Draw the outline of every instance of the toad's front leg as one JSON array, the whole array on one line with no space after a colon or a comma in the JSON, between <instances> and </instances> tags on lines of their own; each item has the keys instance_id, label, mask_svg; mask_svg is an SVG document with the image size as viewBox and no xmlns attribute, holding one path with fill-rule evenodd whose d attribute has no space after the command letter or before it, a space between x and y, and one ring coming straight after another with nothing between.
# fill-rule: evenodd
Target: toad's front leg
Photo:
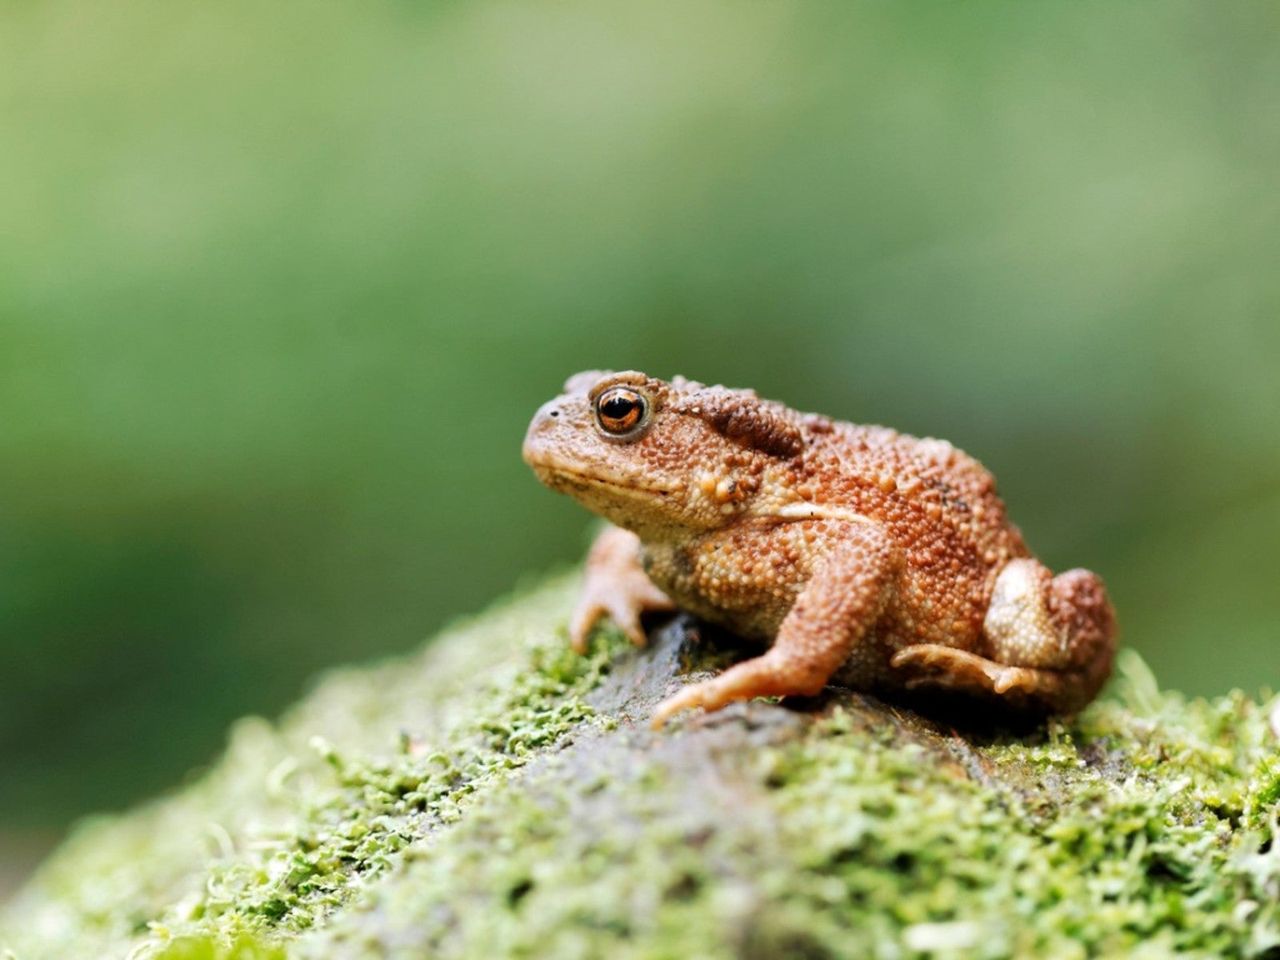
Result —
<instances>
[{"instance_id":1,"label":"toad's front leg","mask_svg":"<svg viewBox=\"0 0 1280 960\"><path fill-rule=\"evenodd\" d=\"M903 559L880 527L870 523L852 523L804 588L780 625L775 643L765 655L739 663L713 679L687 687L658 705L650 723L656 730L677 712L695 707L716 711L732 702L760 696L818 694L880 616L890 596Z\"/></svg>"}]
</instances>

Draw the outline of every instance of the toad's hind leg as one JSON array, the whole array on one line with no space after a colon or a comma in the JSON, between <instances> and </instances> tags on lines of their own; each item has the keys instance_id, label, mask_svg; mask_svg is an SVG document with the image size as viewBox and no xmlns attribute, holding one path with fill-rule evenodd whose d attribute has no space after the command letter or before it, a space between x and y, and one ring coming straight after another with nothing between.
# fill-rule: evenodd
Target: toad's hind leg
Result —
<instances>
[{"instance_id":1,"label":"toad's hind leg","mask_svg":"<svg viewBox=\"0 0 1280 960\"><path fill-rule=\"evenodd\" d=\"M1115 643L1115 618L1101 579L1088 570L1075 569L1053 577L1048 569L1034 559L1022 558L1010 561L998 575L984 623L986 656L931 643L906 647L894 656L892 666L907 671L906 686L938 686L992 693L1051 712L1070 713L1083 707L1095 696L1110 673Z\"/></svg>"}]
</instances>

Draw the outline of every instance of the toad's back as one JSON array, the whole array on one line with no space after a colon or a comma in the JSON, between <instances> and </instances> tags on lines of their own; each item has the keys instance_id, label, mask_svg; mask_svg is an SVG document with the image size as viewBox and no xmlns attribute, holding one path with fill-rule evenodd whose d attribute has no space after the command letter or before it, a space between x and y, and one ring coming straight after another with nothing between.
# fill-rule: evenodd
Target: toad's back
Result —
<instances>
[{"instance_id":1,"label":"toad's back","mask_svg":"<svg viewBox=\"0 0 1280 960\"><path fill-rule=\"evenodd\" d=\"M983 579L1011 559L1029 555L1019 530L1007 520L1005 505L998 495L994 476L977 461L945 440L912 437L886 428L820 420L806 424L806 452L793 463L794 476L786 481L813 494L815 501L839 506L884 525L912 568L937 572L941 576L974 576Z\"/></svg>"}]
</instances>

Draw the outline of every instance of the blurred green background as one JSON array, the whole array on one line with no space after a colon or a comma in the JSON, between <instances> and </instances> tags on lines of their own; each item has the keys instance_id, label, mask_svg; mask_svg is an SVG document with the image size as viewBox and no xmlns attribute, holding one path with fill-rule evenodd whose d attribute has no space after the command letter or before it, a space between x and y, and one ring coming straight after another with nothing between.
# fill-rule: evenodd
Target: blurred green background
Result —
<instances>
[{"instance_id":1,"label":"blurred green background","mask_svg":"<svg viewBox=\"0 0 1280 960\"><path fill-rule=\"evenodd\" d=\"M160 789L215 754L233 716L280 711L322 667L402 650L534 573L579 556L588 515L538 486L519 459L529 414L578 368L630 367L755 388L796 407L948 438L988 463L1033 547L1055 568L1086 564L1109 580L1125 634L1167 684L1202 694L1278 683L1280 428L1280 6L1260 4L871 4L656 2L296 3L60 0L0 6L0 859L9 880L78 813L118 807Z\"/></svg>"}]
</instances>

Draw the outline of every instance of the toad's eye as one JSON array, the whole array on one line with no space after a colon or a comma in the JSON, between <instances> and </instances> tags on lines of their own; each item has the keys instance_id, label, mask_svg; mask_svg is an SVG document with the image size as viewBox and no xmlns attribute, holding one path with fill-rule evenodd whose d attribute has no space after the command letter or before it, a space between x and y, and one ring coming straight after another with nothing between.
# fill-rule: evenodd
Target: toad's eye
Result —
<instances>
[{"instance_id":1,"label":"toad's eye","mask_svg":"<svg viewBox=\"0 0 1280 960\"><path fill-rule=\"evenodd\" d=\"M648 403L642 394L630 388L619 386L606 390L597 398L595 408L597 421L604 432L615 437L625 437L638 432L645 424L648 410Z\"/></svg>"}]
</instances>

